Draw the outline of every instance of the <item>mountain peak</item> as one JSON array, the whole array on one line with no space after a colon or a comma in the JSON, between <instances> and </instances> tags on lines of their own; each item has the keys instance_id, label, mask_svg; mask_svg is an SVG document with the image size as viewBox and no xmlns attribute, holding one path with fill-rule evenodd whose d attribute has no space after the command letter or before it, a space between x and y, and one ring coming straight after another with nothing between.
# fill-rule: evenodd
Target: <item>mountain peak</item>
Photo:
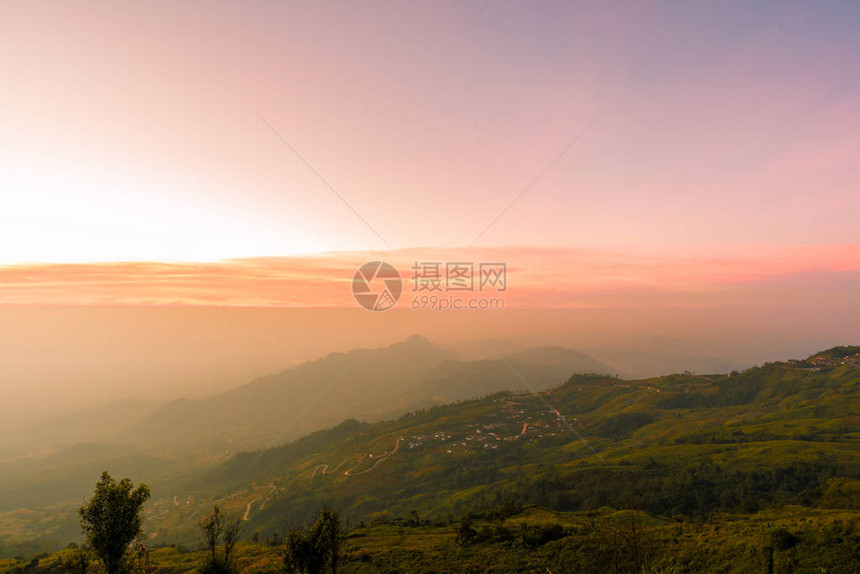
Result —
<instances>
[{"instance_id":1,"label":"mountain peak","mask_svg":"<svg viewBox=\"0 0 860 574\"><path fill-rule=\"evenodd\" d=\"M413 334L408 337L404 342L405 344L416 345L432 345L432 343L429 339L424 336L420 334Z\"/></svg>"}]
</instances>

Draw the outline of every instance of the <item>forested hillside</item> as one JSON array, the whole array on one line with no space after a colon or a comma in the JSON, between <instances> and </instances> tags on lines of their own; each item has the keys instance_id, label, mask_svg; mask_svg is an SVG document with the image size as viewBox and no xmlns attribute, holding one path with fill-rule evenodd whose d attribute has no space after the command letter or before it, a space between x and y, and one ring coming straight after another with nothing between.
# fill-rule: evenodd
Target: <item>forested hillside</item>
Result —
<instances>
[{"instance_id":1,"label":"forested hillside","mask_svg":"<svg viewBox=\"0 0 860 574\"><path fill-rule=\"evenodd\" d=\"M842 347L801 360L767 364L727 375L683 374L629 382L604 375L573 375L563 386L536 395L506 392L414 412L391 421L370 424L351 420L270 450L242 453L216 468L154 489L145 524L154 544L181 544L194 549L199 539L195 521L215 503L242 517L246 536L245 559L274 560L271 549L291 527L309 523L324 503L337 508L350 532L347 538L352 571L376 571L378 567L454 571L471 564L507 564L526 572L538 563L553 571L600 571L610 560L643 560L686 568L721 560L727 571L747 572L736 564L765 568L788 564L822 564L826 572L853 572L858 564L860 489L860 347ZM160 551L169 563L183 553L165 548ZM638 531L649 543L630 539ZM442 562L427 558L437 552Z\"/></svg>"}]
</instances>

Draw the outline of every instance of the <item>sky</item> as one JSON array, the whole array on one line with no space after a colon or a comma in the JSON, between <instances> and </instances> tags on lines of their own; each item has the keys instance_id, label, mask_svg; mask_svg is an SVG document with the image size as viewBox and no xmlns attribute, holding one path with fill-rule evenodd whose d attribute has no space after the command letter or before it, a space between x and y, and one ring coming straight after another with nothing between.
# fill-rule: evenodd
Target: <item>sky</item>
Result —
<instances>
[{"instance_id":1,"label":"sky","mask_svg":"<svg viewBox=\"0 0 860 574\"><path fill-rule=\"evenodd\" d=\"M601 6L568 2L506 3L240 3L195 2L39 4L6 2L0 20L0 260L2 264L119 261L211 262L235 258L428 247L517 246L633 251L662 256L685 250L715 254L767 245L841 245L858 243L860 116L860 7L855 3L748 3L632 2ZM549 164L553 165L478 239L479 235Z\"/></svg>"},{"instance_id":2,"label":"sky","mask_svg":"<svg viewBox=\"0 0 860 574\"><path fill-rule=\"evenodd\" d=\"M389 316L395 325L379 345L422 331L449 342L471 338L459 316L409 313L415 293L405 293L396 315L358 309L351 292L354 269L366 261L389 260L405 277L413 261L504 261L510 274L505 311L468 319L485 335L577 346L662 344L661 351L720 355L751 363L860 341L860 37L860 4L853 2L362 2L104 2L42 3L11 1L0 3L0 378L6 416L29 417L23 403L55 408L137 394L169 398L198 385L219 388L323 354L367 345Z\"/></svg>"}]
</instances>

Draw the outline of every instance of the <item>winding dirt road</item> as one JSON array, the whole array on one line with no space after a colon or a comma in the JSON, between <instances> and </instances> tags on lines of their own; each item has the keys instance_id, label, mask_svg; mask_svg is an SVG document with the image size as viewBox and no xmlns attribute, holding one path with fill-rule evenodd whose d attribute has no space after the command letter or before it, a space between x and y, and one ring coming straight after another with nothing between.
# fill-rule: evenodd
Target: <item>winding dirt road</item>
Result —
<instances>
[{"instance_id":1,"label":"winding dirt road","mask_svg":"<svg viewBox=\"0 0 860 574\"><path fill-rule=\"evenodd\" d=\"M393 450L382 454L375 458L374 464L370 467L364 470L353 472L354 469L362 463L360 462L343 472L345 476L356 476L368 473L374 470L383 462L398 451L400 444L404 437L401 436L396 439ZM333 474L346 463L354 458L362 456L361 454L351 454L337 465L337 466L330 470L328 464L322 464L314 467L312 474L311 481L315 478L318 473L323 474ZM370 454L371 458L374 455Z\"/></svg>"},{"instance_id":2,"label":"winding dirt road","mask_svg":"<svg viewBox=\"0 0 860 574\"><path fill-rule=\"evenodd\" d=\"M277 488L272 482L270 484L261 488L271 489L268 492L248 502L246 507L245 512L242 518L243 521L248 521L251 509L253 504L262 499L266 497ZM261 507L262 510L262 504Z\"/></svg>"},{"instance_id":3,"label":"winding dirt road","mask_svg":"<svg viewBox=\"0 0 860 574\"><path fill-rule=\"evenodd\" d=\"M347 476L357 476L371 472L387 459L395 454L399 448L400 444L404 437L398 437L395 443L394 449L392 451L384 453L378 457L376 459L374 463L370 468L356 472L352 472L354 466L343 473Z\"/></svg>"}]
</instances>

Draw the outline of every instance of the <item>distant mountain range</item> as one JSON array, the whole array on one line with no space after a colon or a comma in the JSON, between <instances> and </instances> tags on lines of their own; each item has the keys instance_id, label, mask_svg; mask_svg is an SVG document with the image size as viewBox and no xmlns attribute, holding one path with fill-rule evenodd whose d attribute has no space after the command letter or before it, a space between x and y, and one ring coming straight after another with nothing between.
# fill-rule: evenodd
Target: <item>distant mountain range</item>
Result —
<instances>
[{"instance_id":1,"label":"distant mountain range","mask_svg":"<svg viewBox=\"0 0 860 574\"><path fill-rule=\"evenodd\" d=\"M419 408L480 396L504 390L528 391L530 386L542 390L559 384L574 373L610 373L613 369L584 354L558 347L543 347L515 353L502 360L461 361L450 351L437 347L425 338L415 335L403 342L382 348L333 354L257 380L208 399L171 401L156 410L120 435L123 440L139 441L169 449L203 448L212 453L278 444L347 419L379 420Z\"/></svg>"},{"instance_id":2,"label":"distant mountain range","mask_svg":"<svg viewBox=\"0 0 860 574\"><path fill-rule=\"evenodd\" d=\"M691 371L701 373L725 372L745 367L737 362L718 358L646 353L606 347L593 350L588 354L557 346L526 348L500 341L454 351L437 347L424 337L416 336L384 348L330 354L204 399L179 399L165 403L131 399L85 411L71 412L53 421L31 424L19 433L31 447L3 454L6 459L34 452L49 452L81 442L91 443L102 442L132 444L163 453L193 453L198 459L207 460L240 450L276 444L334 424L347 418L372 421L398 415L412 409L481 396L504 390L546 389L559 384L574 373L598 373L630 378L659 373Z\"/></svg>"},{"instance_id":3,"label":"distant mountain range","mask_svg":"<svg viewBox=\"0 0 860 574\"><path fill-rule=\"evenodd\" d=\"M239 454L213 470L172 486L184 496L196 497L200 505L217 503L246 509L250 528L272 533L285 524L300 523L323 502L332 502L353 520L370 520L383 516L405 516L414 511L435 520L507 504L537 505L563 511L631 507L662 516L708 517L713 512L747 512L790 505L860 510L860 347L837 347L802 360L772 363L727 375L671 375L630 382L603 375L573 375L561 386L534 394L498 393L479 399L440 406L374 424L351 420L276 448ZM194 508L166 509L152 512L153 521L179 537ZM537 353L544 357L558 354L553 350Z\"/></svg>"},{"instance_id":4,"label":"distant mountain range","mask_svg":"<svg viewBox=\"0 0 860 574\"><path fill-rule=\"evenodd\" d=\"M703 374L715 374L728 373L735 370L743 370L751 365L730 359L704 355L693 355L630 349L617 347L605 346L586 350L590 355L610 364L617 369L620 377L625 378L645 378L676 373L689 372Z\"/></svg>"},{"instance_id":5,"label":"distant mountain range","mask_svg":"<svg viewBox=\"0 0 860 574\"><path fill-rule=\"evenodd\" d=\"M41 541L31 549L64 545L77 530L74 509L104 469L152 484L154 496L148 519L150 532L189 542L196 536L195 518L214 502L247 517L251 530L276 531L287 521L302 521L324 501L335 501L351 518L368 519L384 512L404 514L414 509L431 516L454 514L509 500L572 509L636 501L638 489L666 490L643 510L660 513L702 514L744 506L744 496L777 503L849 504L858 480L857 440L860 393L860 347L838 347L802 360L768 364L727 375L678 374L642 380L621 380L610 375L612 369L588 356L556 346L517 351L495 360L460 361L420 336L408 340L382 349L333 354L202 401L175 401L136 415L129 429L106 437L102 444L81 444L55 454L0 463L0 553L20 550L21 539ZM687 480L716 480L704 489L725 489L717 498L689 498ZM355 411L380 422L355 421ZM845 487L849 502L838 502ZM307 434L307 428L332 427ZM831 482L840 476L853 483Z\"/></svg>"},{"instance_id":6,"label":"distant mountain range","mask_svg":"<svg viewBox=\"0 0 860 574\"><path fill-rule=\"evenodd\" d=\"M0 461L0 510L12 508L20 501L23 506L58 503L90 482L93 473L106 466L126 469L149 480L162 479L195 467L211 465L235 452L280 444L351 418L374 421L401 415L407 411L485 395L505 390L528 391L530 386L541 390L559 385L574 372L610 373L613 369L581 353L559 347L544 347L514 352L503 360L458 360L454 352L434 346L427 338L416 336L383 348L331 354L205 399L194 400L182 399L165 403L131 400L62 416L50 424L33 428L31 440L43 446L32 455Z\"/></svg>"}]
</instances>

